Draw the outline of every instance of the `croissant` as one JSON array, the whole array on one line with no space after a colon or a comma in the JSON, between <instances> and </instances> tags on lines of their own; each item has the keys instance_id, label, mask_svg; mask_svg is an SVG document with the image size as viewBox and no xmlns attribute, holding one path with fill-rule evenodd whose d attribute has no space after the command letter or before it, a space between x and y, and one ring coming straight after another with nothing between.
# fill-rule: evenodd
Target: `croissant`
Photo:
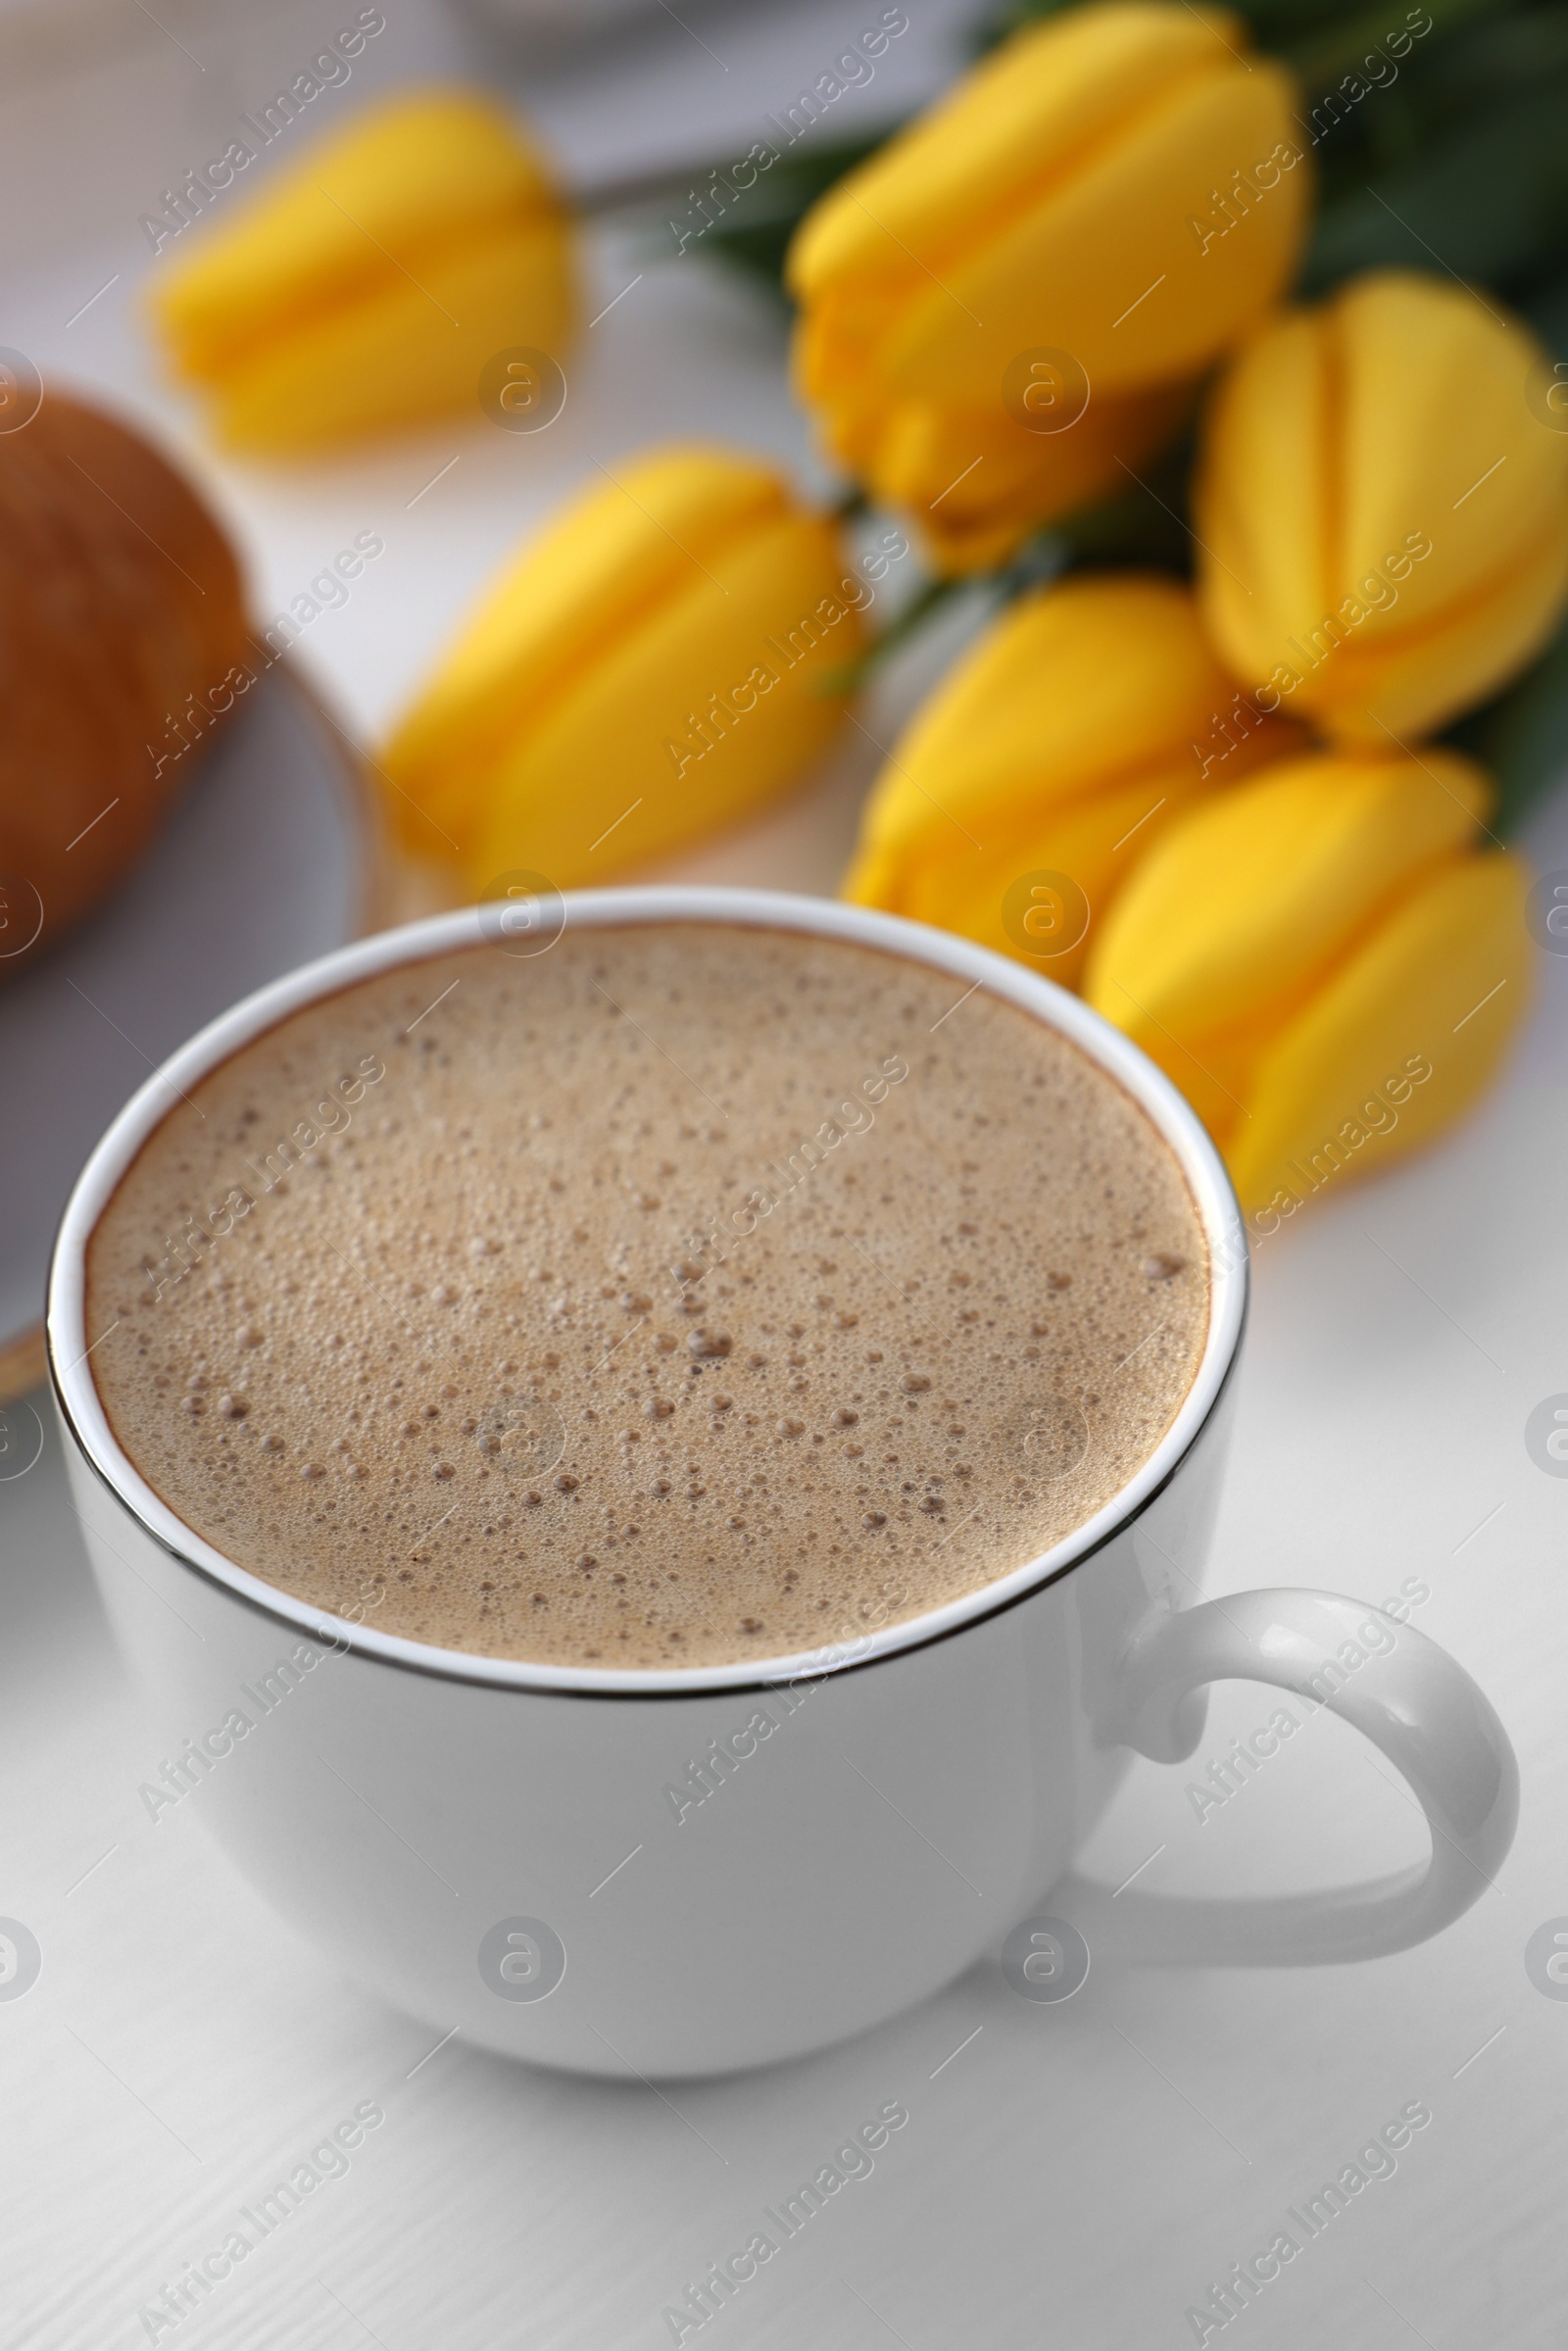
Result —
<instances>
[{"instance_id":1,"label":"croissant","mask_svg":"<svg viewBox=\"0 0 1568 2351\"><path fill-rule=\"evenodd\" d=\"M199 763L201 747L251 680L239 565L224 534L189 484L137 433L93 408L49 391L28 422L0 436L0 977L33 960L126 875Z\"/></svg>"}]
</instances>

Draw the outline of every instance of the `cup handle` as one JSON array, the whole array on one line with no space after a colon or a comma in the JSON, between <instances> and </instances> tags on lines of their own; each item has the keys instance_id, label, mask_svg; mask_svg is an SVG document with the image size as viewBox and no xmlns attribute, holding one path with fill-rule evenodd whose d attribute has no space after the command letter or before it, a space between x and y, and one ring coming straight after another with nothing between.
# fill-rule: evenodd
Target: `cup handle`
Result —
<instances>
[{"instance_id":1,"label":"cup handle","mask_svg":"<svg viewBox=\"0 0 1568 2351\"><path fill-rule=\"evenodd\" d=\"M1264 1683L1326 1706L1364 1734L1400 1773L1425 1810L1432 1837L1431 1858L1394 1876L1316 1892L1250 1898L1171 1897L1130 1888L1119 1894L1073 1876L1058 1886L1059 1905L1098 1952L1143 1964L1297 1965L1361 1960L1397 1951L1426 1939L1459 1917L1492 1883L1512 1842L1518 1812L1518 1765L1500 1719L1476 1683L1443 1648L1417 1630L1362 1602L1312 1590L1272 1590L1232 1595L1153 1620L1135 1640L1118 1682L1117 1719L1103 1727L1110 1738L1156 1761L1179 1762L1194 1752L1205 1714L1199 1692L1222 1678ZM1380 1654L1361 1635L1374 1625L1386 1629L1394 1643ZM1348 1641L1365 1662L1348 1663Z\"/></svg>"}]
</instances>

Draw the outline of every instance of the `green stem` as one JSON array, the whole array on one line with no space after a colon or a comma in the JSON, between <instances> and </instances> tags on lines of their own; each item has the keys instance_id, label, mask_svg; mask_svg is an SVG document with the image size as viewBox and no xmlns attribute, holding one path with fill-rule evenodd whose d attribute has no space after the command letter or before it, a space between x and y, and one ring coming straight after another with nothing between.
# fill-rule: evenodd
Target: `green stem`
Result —
<instances>
[{"instance_id":1,"label":"green stem","mask_svg":"<svg viewBox=\"0 0 1568 2351\"><path fill-rule=\"evenodd\" d=\"M1497 780L1498 799L1490 829L1504 839L1515 839L1544 796L1559 784L1568 770L1568 618L1563 619L1554 638L1533 666L1492 703L1466 716L1448 730L1446 739L1478 759Z\"/></svg>"},{"instance_id":2,"label":"green stem","mask_svg":"<svg viewBox=\"0 0 1568 2351\"><path fill-rule=\"evenodd\" d=\"M1282 44L1279 52L1299 77L1309 103L1335 85L1402 25L1390 26L1390 0L1377 0L1372 7L1359 8L1323 34L1299 45ZM1428 32L1416 37L1442 36L1474 20L1510 8L1515 0L1432 0L1424 12L1431 20Z\"/></svg>"},{"instance_id":3,"label":"green stem","mask_svg":"<svg viewBox=\"0 0 1568 2351\"><path fill-rule=\"evenodd\" d=\"M817 691L829 699L858 693L890 658L960 590L970 586L970 579L941 577L926 582L892 622L865 649L855 661L826 674L819 682Z\"/></svg>"}]
</instances>

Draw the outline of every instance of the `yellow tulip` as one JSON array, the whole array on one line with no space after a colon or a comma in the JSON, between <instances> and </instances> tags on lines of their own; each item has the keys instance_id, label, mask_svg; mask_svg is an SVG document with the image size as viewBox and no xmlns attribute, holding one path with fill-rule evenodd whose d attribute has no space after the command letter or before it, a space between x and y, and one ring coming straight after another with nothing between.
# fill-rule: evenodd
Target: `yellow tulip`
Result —
<instances>
[{"instance_id":1,"label":"yellow tulip","mask_svg":"<svg viewBox=\"0 0 1568 2351\"><path fill-rule=\"evenodd\" d=\"M927 701L896 746L871 794L844 896L973 937L1072 986L1083 964L1091 932L1149 847L1182 811L1297 740L1295 730L1247 709L1206 646L1190 594L1170 580L1141 575L1085 575L1021 598L995 622Z\"/></svg>"},{"instance_id":2,"label":"yellow tulip","mask_svg":"<svg viewBox=\"0 0 1568 2351\"><path fill-rule=\"evenodd\" d=\"M484 97L459 90L392 99L362 111L346 129L320 142L194 241L188 257L172 255L153 288L152 307L176 373L211 393L220 437L235 448L272 453L310 448L477 407L480 370L499 351L531 347L559 363L569 338L575 308L568 215L544 167L506 112Z\"/></svg>"},{"instance_id":3,"label":"yellow tulip","mask_svg":"<svg viewBox=\"0 0 1568 2351\"><path fill-rule=\"evenodd\" d=\"M1095 0L1015 34L930 113L827 192L803 222L790 252L787 276L802 310L796 376L836 453L883 498L908 507L948 568L993 560L1040 522L1114 488L1179 418L1182 391L1253 323L1288 279L1299 246L1309 193L1306 152L1295 128L1296 85L1278 62L1248 56L1246 26L1226 13L1151 0Z\"/></svg>"},{"instance_id":4,"label":"yellow tulip","mask_svg":"<svg viewBox=\"0 0 1568 2351\"><path fill-rule=\"evenodd\" d=\"M1464 289L1433 276L1388 270L1356 278L1317 309L1290 314L1259 332L1219 386L1208 416L1195 503L1204 617L1223 656L1264 702L1312 718L1337 739L1379 747L1438 727L1498 687L1544 644L1568 591L1568 436L1547 429L1527 404L1528 382L1545 359L1527 331Z\"/></svg>"},{"instance_id":5,"label":"yellow tulip","mask_svg":"<svg viewBox=\"0 0 1568 2351\"><path fill-rule=\"evenodd\" d=\"M1494 793L1483 771L1456 754L1429 747L1414 758L1337 752L1285 761L1183 818L1146 856L1095 944L1084 988L1090 1003L1137 1041L1186 1094L1219 1144L1255 1231L1269 1233L1313 1192L1408 1151L1458 1117L1487 1083L1525 1008L1530 975L1524 909L1526 877L1513 856L1478 843Z\"/></svg>"},{"instance_id":6,"label":"yellow tulip","mask_svg":"<svg viewBox=\"0 0 1568 2351\"><path fill-rule=\"evenodd\" d=\"M403 838L420 854L456 853L476 894L505 870L540 871L561 888L597 880L730 821L784 792L840 726L844 707L831 682L864 643L860 614L874 593L861 573L845 566L831 520L800 506L772 467L719 449L699 446L649 452L568 504L495 582L378 758Z\"/></svg>"}]
</instances>

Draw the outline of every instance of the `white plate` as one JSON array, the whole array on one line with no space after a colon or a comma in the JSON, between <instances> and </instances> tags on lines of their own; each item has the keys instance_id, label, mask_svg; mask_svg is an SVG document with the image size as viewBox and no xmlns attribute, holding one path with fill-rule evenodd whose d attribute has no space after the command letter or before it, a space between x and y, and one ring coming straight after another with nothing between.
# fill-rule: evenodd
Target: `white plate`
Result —
<instances>
[{"instance_id":1,"label":"white plate","mask_svg":"<svg viewBox=\"0 0 1568 2351\"><path fill-rule=\"evenodd\" d=\"M122 889L39 963L0 983L0 1118L7 1142L0 1155L0 1400L30 1384L41 1370L39 1330L49 1250L66 1194L94 1141L149 1070L215 1014L258 985L369 927L376 855L368 802L352 749L318 702L284 672L273 671L217 743L164 831Z\"/></svg>"}]
</instances>

